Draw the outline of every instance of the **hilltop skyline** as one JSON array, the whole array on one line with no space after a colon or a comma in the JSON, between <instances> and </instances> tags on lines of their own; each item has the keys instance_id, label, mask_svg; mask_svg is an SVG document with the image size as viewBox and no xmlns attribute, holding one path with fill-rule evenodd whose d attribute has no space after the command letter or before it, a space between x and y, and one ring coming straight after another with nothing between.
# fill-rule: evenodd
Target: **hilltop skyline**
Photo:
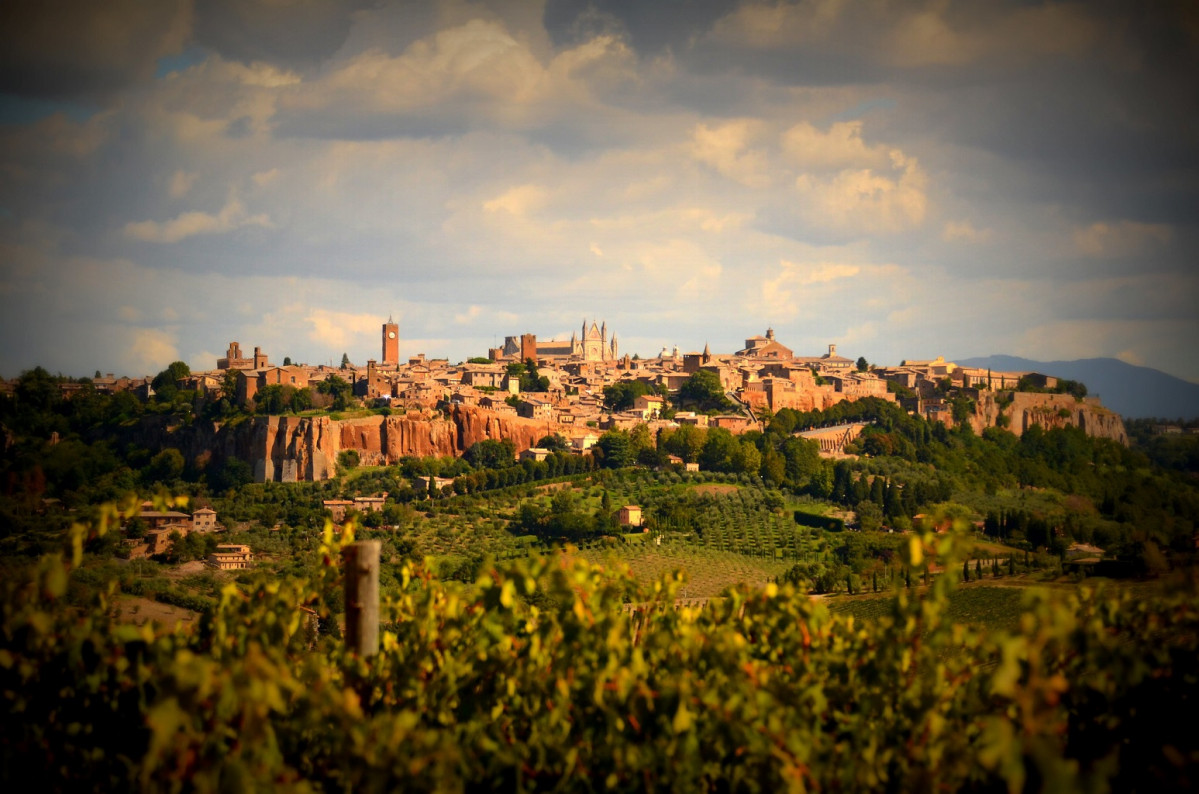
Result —
<instances>
[{"instance_id":1,"label":"hilltop skyline","mask_svg":"<svg viewBox=\"0 0 1199 794\"><path fill-rule=\"evenodd\" d=\"M39 365L68 374L156 372L175 359L209 370L231 339L303 362L378 357L378 326L391 314L400 325L401 351L464 361L521 332L566 339L582 318L605 319L626 352L650 357L664 347L731 350L769 326L799 354L819 354L830 344L873 362L1004 353L1045 361L1111 356L1199 382L1195 217L1199 204L1199 88L1199 14L1188 4L894 4L846 9L836 2L655 4L599 2L296 5L183 1L143 5L64 2L5 8L0 73L0 336L0 376Z\"/></svg>"}]
</instances>

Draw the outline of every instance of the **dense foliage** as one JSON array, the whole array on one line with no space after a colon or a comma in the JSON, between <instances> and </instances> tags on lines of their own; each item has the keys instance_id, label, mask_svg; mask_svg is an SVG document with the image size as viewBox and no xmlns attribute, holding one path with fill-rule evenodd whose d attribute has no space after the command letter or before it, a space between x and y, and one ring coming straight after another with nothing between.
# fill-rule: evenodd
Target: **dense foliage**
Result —
<instances>
[{"instance_id":1,"label":"dense foliage","mask_svg":"<svg viewBox=\"0 0 1199 794\"><path fill-rule=\"evenodd\" d=\"M326 534L320 571L305 577L261 578L224 586L195 629L164 632L122 624L110 609L117 583L99 586L85 606L67 603L86 537L81 527L66 558L52 554L5 577L0 642L0 694L6 706L2 773L10 787L41 778L67 788L359 790L789 790L1190 790L1199 764L1197 733L1176 728L1198 697L1199 608L1193 581L1151 598L1085 591L1058 598L1034 593L1017 634L981 632L946 618L953 573L939 576L924 598L898 589L883 612L863 623L785 588L733 592L703 609L669 609L680 581L662 580L632 612L625 603L630 583L623 572L543 559L483 570L470 588L440 581L404 562L384 606L386 624L380 654L367 660L348 655L327 626L338 587L337 540ZM905 564L918 569L931 551L951 561L953 535L938 540L914 537L903 551Z\"/></svg>"}]
</instances>

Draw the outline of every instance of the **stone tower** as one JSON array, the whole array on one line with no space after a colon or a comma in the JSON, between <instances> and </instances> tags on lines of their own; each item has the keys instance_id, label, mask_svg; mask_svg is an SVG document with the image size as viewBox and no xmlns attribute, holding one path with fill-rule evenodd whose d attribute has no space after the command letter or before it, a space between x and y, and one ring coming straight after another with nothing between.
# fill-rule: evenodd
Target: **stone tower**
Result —
<instances>
[{"instance_id":1,"label":"stone tower","mask_svg":"<svg viewBox=\"0 0 1199 794\"><path fill-rule=\"evenodd\" d=\"M398 326L389 315L388 321L382 327L382 364L385 366L397 366L399 363L399 349Z\"/></svg>"},{"instance_id":2,"label":"stone tower","mask_svg":"<svg viewBox=\"0 0 1199 794\"><path fill-rule=\"evenodd\" d=\"M526 333L521 335L520 342L521 354L521 363L527 363L530 359L538 364L537 345L536 334Z\"/></svg>"}]
</instances>

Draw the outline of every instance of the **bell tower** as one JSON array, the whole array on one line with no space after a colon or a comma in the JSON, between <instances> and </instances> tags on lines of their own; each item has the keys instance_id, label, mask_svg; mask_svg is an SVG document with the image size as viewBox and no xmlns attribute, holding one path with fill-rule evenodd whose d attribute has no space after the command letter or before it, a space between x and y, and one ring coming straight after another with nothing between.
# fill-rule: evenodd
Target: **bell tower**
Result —
<instances>
[{"instance_id":1,"label":"bell tower","mask_svg":"<svg viewBox=\"0 0 1199 794\"><path fill-rule=\"evenodd\" d=\"M389 315L388 321L382 327L382 364L385 366L397 366L399 363L399 349L398 326Z\"/></svg>"}]
</instances>

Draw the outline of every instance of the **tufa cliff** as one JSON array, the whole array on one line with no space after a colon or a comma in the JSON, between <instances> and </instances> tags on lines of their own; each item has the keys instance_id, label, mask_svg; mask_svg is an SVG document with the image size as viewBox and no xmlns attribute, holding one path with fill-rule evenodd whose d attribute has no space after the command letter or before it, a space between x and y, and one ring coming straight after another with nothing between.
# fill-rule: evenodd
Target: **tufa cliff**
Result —
<instances>
[{"instance_id":1,"label":"tufa cliff","mask_svg":"<svg viewBox=\"0 0 1199 794\"><path fill-rule=\"evenodd\" d=\"M1006 428L1018 436L1034 424L1048 429L1072 426L1081 428L1090 436L1111 439L1128 446L1128 437L1120 415L1104 407L1097 398L1087 398L1080 401L1068 394L1030 393L1026 392L984 392L980 393L971 422L974 430L979 434L987 427L999 425L1001 415L1006 418Z\"/></svg>"},{"instance_id":2,"label":"tufa cliff","mask_svg":"<svg viewBox=\"0 0 1199 794\"><path fill-rule=\"evenodd\" d=\"M376 416L338 421L323 417L258 417L236 432L250 434L249 444L229 443L251 464L256 481L279 481L286 482L329 479L335 475L338 454L345 450L356 450L365 466L392 464L407 456L458 456L477 442L486 439L511 439L518 452L533 446L542 438L553 433L571 434L573 427L498 414L473 406L455 406L448 417L434 412L410 412L402 415Z\"/></svg>"}]
</instances>

